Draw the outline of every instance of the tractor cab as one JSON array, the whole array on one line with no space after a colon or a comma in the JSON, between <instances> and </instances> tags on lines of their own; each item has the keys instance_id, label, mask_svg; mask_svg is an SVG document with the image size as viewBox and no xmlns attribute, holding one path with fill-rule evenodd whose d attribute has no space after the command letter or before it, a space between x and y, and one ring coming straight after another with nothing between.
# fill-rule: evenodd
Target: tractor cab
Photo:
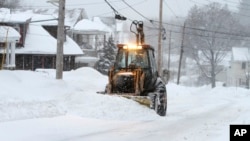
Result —
<instances>
[{"instance_id":1,"label":"tractor cab","mask_svg":"<svg viewBox=\"0 0 250 141\"><path fill-rule=\"evenodd\" d=\"M113 81L111 82L115 82L116 86L113 90L113 93L135 93L135 95L141 95L139 96L145 95L147 91L149 91L153 89L153 85L158 77L158 73L156 67L154 54L154 50L151 46L147 45L138 45L140 46L133 45L119 44L117 45L118 49L117 55L116 57L116 61L112 72L113 72L112 76L117 75ZM139 85L137 86L134 84L138 83ZM121 87L118 86L120 85Z\"/></svg>"},{"instance_id":2,"label":"tractor cab","mask_svg":"<svg viewBox=\"0 0 250 141\"><path fill-rule=\"evenodd\" d=\"M117 58L115 66L118 69L122 69L137 68L148 69L150 66L150 59L148 54L154 50L149 46L148 45L138 46L132 46L121 44L119 44L118 47L118 51ZM149 51L150 50L152 51Z\"/></svg>"}]
</instances>

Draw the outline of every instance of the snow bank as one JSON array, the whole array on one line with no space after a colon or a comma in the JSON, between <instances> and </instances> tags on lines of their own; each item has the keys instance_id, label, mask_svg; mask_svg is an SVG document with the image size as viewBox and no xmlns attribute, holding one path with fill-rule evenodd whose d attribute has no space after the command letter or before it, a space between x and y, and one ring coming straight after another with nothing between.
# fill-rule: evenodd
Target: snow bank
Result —
<instances>
[{"instance_id":1,"label":"snow bank","mask_svg":"<svg viewBox=\"0 0 250 141\"><path fill-rule=\"evenodd\" d=\"M31 71L0 71L0 76L1 80L0 84L2 88L0 95L0 121L5 121L25 119L47 117L52 117L69 114L72 115L76 115L86 117L112 119L138 119L145 120L157 117L154 112L146 107L142 106L135 102L124 98L97 94L96 91L103 91L109 79L92 68L81 68L76 70L68 72L64 72L64 80L55 80L55 70L51 69L37 69L35 72Z\"/></svg>"},{"instance_id":2,"label":"snow bank","mask_svg":"<svg viewBox=\"0 0 250 141\"><path fill-rule=\"evenodd\" d=\"M0 140L9 140L13 141L26 140L45 140L49 141L60 140L80 140L125 141L129 140L134 141L142 140L146 141L157 140L165 140L178 141L183 140L202 141L214 141L229 140L229 124L250 124L250 102L250 91L242 88L226 87L219 86L213 89L209 86L197 87L190 87L182 86L171 83L167 84L168 98L168 111L166 117L159 117L154 111L135 102L124 98L106 95L96 94L96 91L103 90L108 80L107 76L103 75L91 68L82 68L68 72L64 72L63 80L55 80L55 70L51 69L49 70L39 69L35 71L8 71L4 70L0 71L0 134L1 132Z\"/></svg>"}]
</instances>

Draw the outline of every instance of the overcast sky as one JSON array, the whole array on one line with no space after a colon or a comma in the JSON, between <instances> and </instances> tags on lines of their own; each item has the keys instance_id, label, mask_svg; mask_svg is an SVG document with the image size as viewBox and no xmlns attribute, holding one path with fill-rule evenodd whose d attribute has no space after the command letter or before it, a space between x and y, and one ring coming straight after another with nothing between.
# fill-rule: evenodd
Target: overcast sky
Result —
<instances>
[{"instance_id":1,"label":"overcast sky","mask_svg":"<svg viewBox=\"0 0 250 141\"><path fill-rule=\"evenodd\" d=\"M192 6L196 4L196 5L201 6L205 4L208 4L209 1L216 1L221 3L224 4L228 1L227 3L230 9L234 10L234 12L237 8L239 0L185 0L164 0L163 5L164 12L163 13L164 19L174 18L179 17L185 17ZM114 15L111 8L105 3L105 0L66 0L66 8L68 8L81 7L85 9L89 17L90 18L94 16L112 16ZM158 18L159 16L159 1L161 0L126 0L126 2L143 15L151 19L154 18ZM113 7L119 12L130 19L137 20L145 20L142 16L138 14L126 5L123 1L124 0L108 0ZM24 0L26 6L30 6L40 8L57 8L54 6L50 6L52 5L46 2L49 0Z\"/></svg>"}]
</instances>

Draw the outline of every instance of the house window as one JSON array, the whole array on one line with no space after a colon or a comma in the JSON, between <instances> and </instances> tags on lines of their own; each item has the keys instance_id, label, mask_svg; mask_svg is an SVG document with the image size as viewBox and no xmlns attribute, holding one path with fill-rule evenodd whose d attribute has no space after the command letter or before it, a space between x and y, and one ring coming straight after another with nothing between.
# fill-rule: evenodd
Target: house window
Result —
<instances>
[{"instance_id":1,"label":"house window","mask_svg":"<svg viewBox=\"0 0 250 141\"><path fill-rule=\"evenodd\" d=\"M44 29L49 32L50 35L57 39L57 31L58 27L56 26L43 26ZM64 40L65 42L66 40L66 35L65 33ZM66 32L65 28L64 31Z\"/></svg>"},{"instance_id":2,"label":"house window","mask_svg":"<svg viewBox=\"0 0 250 141\"><path fill-rule=\"evenodd\" d=\"M0 49L4 49L6 47L6 43L2 43L1 41L0 45Z\"/></svg>"},{"instance_id":3,"label":"house window","mask_svg":"<svg viewBox=\"0 0 250 141\"><path fill-rule=\"evenodd\" d=\"M246 69L246 62L242 62L242 69Z\"/></svg>"}]
</instances>

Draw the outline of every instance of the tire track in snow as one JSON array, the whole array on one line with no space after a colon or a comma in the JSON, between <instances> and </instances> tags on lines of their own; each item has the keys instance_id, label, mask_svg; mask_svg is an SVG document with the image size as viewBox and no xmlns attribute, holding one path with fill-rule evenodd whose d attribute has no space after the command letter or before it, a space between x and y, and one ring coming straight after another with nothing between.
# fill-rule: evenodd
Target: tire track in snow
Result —
<instances>
[{"instance_id":1,"label":"tire track in snow","mask_svg":"<svg viewBox=\"0 0 250 141\"><path fill-rule=\"evenodd\" d=\"M127 124L127 125L122 124L115 128L111 129L94 132L76 137L74 140L86 139L90 141L97 139L104 138L110 136L110 141L115 141L119 138L119 141L128 141L126 140L135 141L142 140L147 141L151 141L157 139L161 138L162 141L168 140L175 141L197 140L196 135L199 134L199 140L205 140L210 141L213 136L216 132L213 132L213 130L223 130L223 128L229 128L230 121L232 121L240 115L237 105L233 105L234 102L229 100L223 103L218 104L211 107L211 105L206 106L202 107L198 107L194 109L191 109L179 116L173 115L174 116L169 115L164 118L159 118L159 120L147 121ZM200 109L203 108L203 110Z\"/></svg>"},{"instance_id":2,"label":"tire track in snow","mask_svg":"<svg viewBox=\"0 0 250 141\"><path fill-rule=\"evenodd\" d=\"M217 134L219 129L220 130L229 129L229 126L230 122L234 121L240 114L238 110L238 105L232 105L236 103L231 101L228 101L223 104L217 105L213 106L215 107L207 106L206 112L203 110L200 111L200 107L186 111L183 115L178 118L169 116L171 117L168 118L175 120L176 121L172 121L169 123L167 119L166 122L157 121L148 127L153 128L153 130L147 135L137 139L140 140L144 139L147 140L154 139L156 135L157 136L162 136L163 140L180 141L193 140L197 140L197 134L199 138L198 140L209 141L211 141L215 134L216 132ZM160 127L154 125L161 125ZM198 110L197 113L194 111ZM202 108L206 108L206 105L205 107ZM216 130L218 131L213 131Z\"/></svg>"}]
</instances>

